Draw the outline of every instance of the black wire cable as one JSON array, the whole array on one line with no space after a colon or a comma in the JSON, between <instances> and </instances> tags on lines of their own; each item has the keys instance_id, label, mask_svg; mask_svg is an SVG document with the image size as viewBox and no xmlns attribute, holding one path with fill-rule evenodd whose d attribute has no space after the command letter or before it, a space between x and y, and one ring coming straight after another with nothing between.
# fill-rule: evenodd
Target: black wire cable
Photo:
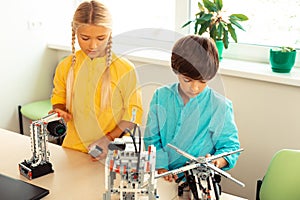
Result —
<instances>
[{"instance_id":1,"label":"black wire cable","mask_svg":"<svg viewBox=\"0 0 300 200\"><path fill-rule=\"evenodd\" d=\"M138 127L139 139L139 153L141 153L141 149L142 143L141 138L142 138L141 134L141 130L139 126L136 127Z\"/></svg>"},{"instance_id":2,"label":"black wire cable","mask_svg":"<svg viewBox=\"0 0 300 200\"><path fill-rule=\"evenodd\" d=\"M127 128L126 128L123 133L125 133L120 136L123 136L127 131L131 137L132 138L135 150L135 153L138 153L137 148L136 142L135 141L135 137L133 133L132 135L132 132Z\"/></svg>"},{"instance_id":3,"label":"black wire cable","mask_svg":"<svg viewBox=\"0 0 300 200\"><path fill-rule=\"evenodd\" d=\"M133 129L133 134L127 127L121 135L122 136L127 132L129 133L133 141L134 146L135 150L135 154L136 153L138 157L137 164L137 174L139 173L140 161L141 145L141 132L140 128L136 123ZM138 129L139 143L139 150L138 152L137 147L135 139L136 129Z\"/></svg>"}]
</instances>

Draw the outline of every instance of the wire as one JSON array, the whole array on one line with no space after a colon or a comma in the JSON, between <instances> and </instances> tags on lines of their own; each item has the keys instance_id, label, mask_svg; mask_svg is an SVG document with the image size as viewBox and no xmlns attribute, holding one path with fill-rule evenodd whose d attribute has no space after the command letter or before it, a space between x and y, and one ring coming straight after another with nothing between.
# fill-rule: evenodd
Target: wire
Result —
<instances>
[{"instance_id":1,"label":"wire","mask_svg":"<svg viewBox=\"0 0 300 200\"><path fill-rule=\"evenodd\" d=\"M135 154L136 153L138 157L137 166L137 173L139 173L140 162L141 146L141 132L140 128L136 123L133 129L133 134L127 127L121 135L122 136L127 132L129 133L133 141L134 146L135 150ZM139 151L137 151L137 147L135 139L136 129L138 129L139 143Z\"/></svg>"},{"instance_id":2,"label":"wire","mask_svg":"<svg viewBox=\"0 0 300 200\"><path fill-rule=\"evenodd\" d=\"M132 135L132 133L127 127L121 135L122 137L127 131L127 134L128 132L131 137L132 138L135 150L135 153L138 153L137 148L136 142L135 141L135 137L133 133Z\"/></svg>"}]
</instances>

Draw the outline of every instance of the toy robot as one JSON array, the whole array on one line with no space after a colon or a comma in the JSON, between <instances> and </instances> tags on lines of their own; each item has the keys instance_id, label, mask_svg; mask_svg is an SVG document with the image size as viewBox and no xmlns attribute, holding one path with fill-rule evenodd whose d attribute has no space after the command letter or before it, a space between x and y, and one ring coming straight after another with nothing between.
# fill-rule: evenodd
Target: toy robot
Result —
<instances>
[{"instance_id":1,"label":"toy robot","mask_svg":"<svg viewBox=\"0 0 300 200\"><path fill-rule=\"evenodd\" d=\"M54 137L61 137L65 134L66 130L66 126L64 120L60 117L58 113L53 113L39 120L32 122L30 126L31 150L33 154L32 158L29 160L25 160L19 164L19 168L20 174L24 176L29 179L35 178L54 172L52 165L49 161L50 151L49 153L47 142L48 144L48 134Z\"/></svg>"},{"instance_id":2,"label":"toy robot","mask_svg":"<svg viewBox=\"0 0 300 200\"><path fill-rule=\"evenodd\" d=\"M134 129L133 134L128 130L127 131L131 136L124 136L121 138L117 138L112 142L108 146L109 149L106 160L106 166L105 170L106 178L105 183L106 191L103 195L103 200L110 200L114 196L118 196L118 199L125 200L132 200L145 199L153 200L157 198L156 192L155 167L156 148L151 145L145 152L143 149L143 143L141 138L140 131L139 127L136 125ZM135 132L138 128L139 133L139 137L135 139ZM118 185L115 185L116 178Z\"/></svg>"},{"instance_id":3,"label":"toy robot","mask_svg":"<svg viewBox=\"0 0 300 200\"><path fill-rule=\"evenodd\" d=\"M184 176L178 179L181 181L185 177L186 181L178 186L178 195L182 196L184 188L189 187L191 194L191 198L197 200L219 200L221 193L221 189L219 184L221 180L221 175L233 181L242 187L246 186L243 183L235 179L229 174L220 169L210 162L218 158L227 156L236 153L243 151L242 149L205 158L206 157L200 157L196 158L193 156L185 152L170 144L167 145L174 149L178 153L184 156L190 160L186 165L180 168L163 173L156 176L155 178L159 178L165 176L169 174L178 174L184 172Z\"/></svg>"}]
</instances>

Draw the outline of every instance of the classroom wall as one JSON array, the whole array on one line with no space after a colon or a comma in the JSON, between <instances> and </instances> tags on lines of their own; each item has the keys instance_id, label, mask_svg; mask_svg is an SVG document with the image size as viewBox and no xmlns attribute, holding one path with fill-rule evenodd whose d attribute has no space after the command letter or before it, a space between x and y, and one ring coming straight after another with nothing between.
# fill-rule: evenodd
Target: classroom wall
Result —
<instances>
[{"instance_id":1,"label":"classroom wall","mask_svg":"<svg viewBox=\"0 0 300 200\"><path fill-rule=\"evenodd\" d=\"M70 20L69 15L66 11L66 7L73 7L73 1L69 1L53 0L49 1L29 0L18 0L16 1L2 1L0 14L1 24L0 50L1 54L0 77L0 92L1 96L0 111L0 128L3 128L14 131L19 131L17 112L17 105L22 105L37 100L49 98L51 92L52 82L52 78L57 61L55 51L47 48L47 44L52 37L59 34L64 36L68 34L63 24Z\"/></svg>"},{"instance_id":2,"label":"classroom wall","mask_svg":"<svg viewBox=\"0 0 300 200\"><path fill-rule=\"evenodd\" d=\"M222 76L223 81L225 86L226 96L233 101L236 120L239 130L241 145L245 150L241 155L236 167L232 170L232 174L246 184L246 188L241 188L231 183L226 184L224 187L225 190L231 191L235 194L246 197L250 199L255 199L256 183L257 179L262 178L274 153L279 150L284 148L291 149L300 149L299 141L300 137L300 88L286 85L226 76Z\"/></svg>"}]
</instances>

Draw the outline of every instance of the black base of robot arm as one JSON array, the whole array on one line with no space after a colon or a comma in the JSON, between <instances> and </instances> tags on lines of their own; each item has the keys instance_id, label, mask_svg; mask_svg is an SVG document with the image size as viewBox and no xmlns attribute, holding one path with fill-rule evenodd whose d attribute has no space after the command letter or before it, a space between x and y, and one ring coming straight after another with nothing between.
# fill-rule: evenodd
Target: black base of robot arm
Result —
<instances>
[{"instance_id":1,"label":"black base of robot arm","mask_svg":"<svg viewBox=\"0 0 300 200\"><path fill-rule=\"evenodd\" d=\"M51 173L55 172L54 171L52 168L52 164L48 162L41 164L35 167L32 167L31 163L30 163L25 160L25 161L19 164L19 168L20 174L31 180L32 179L45 175Z\"/></svg>"}]
</instances>

